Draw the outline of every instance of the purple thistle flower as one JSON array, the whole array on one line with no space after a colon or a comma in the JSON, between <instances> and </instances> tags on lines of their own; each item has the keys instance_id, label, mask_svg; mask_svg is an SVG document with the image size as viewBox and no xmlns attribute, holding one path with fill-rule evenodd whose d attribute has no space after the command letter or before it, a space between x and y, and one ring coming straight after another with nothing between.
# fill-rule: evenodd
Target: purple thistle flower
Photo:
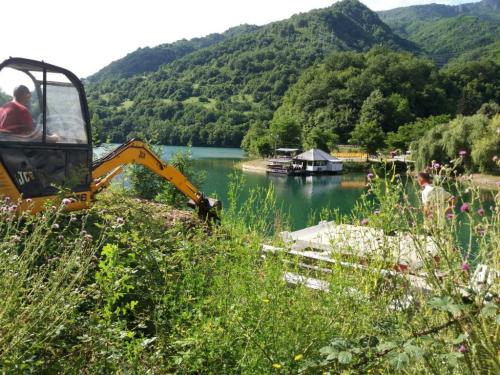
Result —
<instances>
[{"instance_id":1,"label":"purple thistle flower","mask_svg":"<svg viewBox=\"0 0 500 375\"><path fill-rule=\"evenodd\" d=\"M9 197L5 197L5 200L8 201L12 198Z\"/></svg>"},{"instance_id":2,"label":"purple thistle flower","mask_svg":"<svg viewBox=\"0 0 500 375\"><path fill-rule=\"evenodd\" d=\"M116 219L116 221L118 224L122 224L124 221L124 219L120 217Z\"/></svg>"},{"instance_id":3,"label":"purple thistle flower","mask_svg":"<svg viewBox=\"0 0 500 375\"><path fill-rule=\"evenodd\" d=\"M426 166L425 170L429 171L431 168L430 166Z\"/></svg>"},{"instance_id":4,"label":"purple thistle flower","mask_svg":"<svg viewBox=\"0 0 500 375\"><path fill-rule=\"evenodd\" d=\"M102 209L102 212L103 214L107 212L107 210L106 209Z\"/></svg>"},{"instance_id":5,"label":"purple thistle flower","mask_svg":"<svg viewBox=\"0 0 500 375\"><path fill-rule=\"evenodd\" d=\"M442 280L443 276L440 274L436 276L438 277L437 278L440 280Z\"/></svg>"},{"instance_id":6,"label":"purple thistle flower","mask_svg":"<svg viewBox=\"0 0 500 375\"><path fill-rule=\"evenodd\" d=\"M377 215L381 212L379 210L375 210L373 213L375 215Z\"/></svg>"},{"instance_id":7,"label":"purple thistle flower","mask_svg":"<svg viewBox=\"0 0 500 375\"><path fill-rule=\"evenodd\" d=\"M461 209L462 212L466 212L468 210L469 206L467 204L463 204L460 209Z\"/></svg>"},{"instance_id":8,"label":"purple thistle flower","mask_svg":"<svg viewBox=\"0 0 500 375\"><path fill-rule=\"evenodd\" d=\"M436 163L435 165L434 163L434 168L438 169L439 167L440 169L440 164Z\"/></svg>"},{"instance_id":9,"label":"purple thistle flower","mask_svg":"<svg viewBox=\"0 0 500 375\"><path fill-rule=\"evenodd\" d=\"M373 173L368 173L367 176L368 179L370 179L375 176L374 175Z\"/></svg>"},{"instance_id":10,"label":"purple thistle flower","mask_svg":"<svg viewBox=\"0 0 500 375\"><path fill-rule=\"evenodd\" d=\"M27 233L25 231L21 231L20 234L23 235Z\"/></svg>"},{"instance_id":11,"label":"purple thistle flower","mask_svg":"<svg viewBox=\"0 0 500 375\"><path fill-rule=\"evenodd\" d=\"M486 212L485 211L484 209L480 209L476 212L480 215L482 215Z\"/></svg>"},{"instance_id":12,"label":"purple thistle flower","mask_svg":"<svg viewBox=\"0 0 500 375\"><path fill-rule=\"evenodd\" d=\"M12 221L11 220L10 216L9 218L8 216L5 220L8 222Z\"/></svg>"},{"instance_id":13,"label":"purple thistle flower","mask_svg":"<svg viewBox=\"0 0 500 375\"><path fill-rule=\"evenodd\" d=\"M455 216L452 214L447 214L447 218L450 219L451 219Z\"/></svg>"},{"instance_id":14,"label":"purple thistle flower","mask_svg":"<svg viewBox=\"0 0 500 375\"><path fill-rule=\"evenodd\" d=\"M81 233L82 234L84 235L88 233L87 232L86 230L82 230Z\"/></svg>"},{"instance_id":15,"label":"purple thistle flower","mask_svg":"<svg viewBox=\"0 0 500 375\"><path fill-rule=\"evenodd\" d=\"M367 225L368 224L368 220L367 219L363 219L361 222L362 225Z\"/></svg>"},{"instance_id":16,"label":"purple thistle flower","mask_svg":"<svg viewBox=\"0 0 500 375\"><path fill-rule=\"evenodd\" d=\"M403 196L403 200L407 201L406 200L409 198L407 196Z\"/></svg>"},{"instance_id":17,"label":"purple thistle flower","mask_svg":"<svg viewBox=\"0 0 500 375\"><path fill-rule=\"evenodd\" d=\"M461 266L462 270L467 271L469 270L469 265L467 264L462 264Z\"/></svg>"},{"instance_id":18,"label":"purple thistle flower","mask_svg":"<svg viewBox=\"0 0 500 375\"><path fill-rule=\"evenodd\" d=\"M460 150L459 155L463 155L462 156L467 154L467 152L465 151L461 151Z\"/></svg>"},{"instance_id":19,"label":"purple thistle flower","mask_svg":"<svg viewBox=\"0 0 500 375\"><path fill-rule=\"evenodd\" d=\"M54 211L58 208L56 206L52 206L52 210Z\"/></svg>"},{"instance_id":20,"label":"purple thistle flower","mask_svg":"<svg viewBox=\"0 0 500 375\"><path fill-rule=\"evenodd\" d=\"M493 156L492 160L495 161L497 161L499 159L498 156L494 155L496 156Z\"/></svg>"},{"instance_id":21,"label":"purple thistle flower","mask_svg":"<svg viewBox=\"0 0 500 375\"><path fill-rule=\"evenodd\" d=\"M480 235L484 236L485 235L485 231L483 229L481 232L480 230Z\"/></svg>"},{"instance_id":22,"label":"purple thistle flower","mask_svg":"<svg viewBox=\"0 0 500 375\"><path fill-rule=\"evenodd\" d=\"M64 198L62 201L62 203L66 205L71 203L71 200L67 198Z\"/></svg>"},{"instance_id":23,"label":"purple thistle flower","mask_svg":"<svg viewBox=\"0 0 500 375\"><path fill-rule=\"evenodd\" d=\"M63 235L59 235L58 238L58 239L62 239L65 237Z\"/></svg>"},{"instance_id":24,"label":"purple thistle flower","mask_svg":"<svg viewBox=\"0 0 500 375\"><path fill-rule=\"evenodd\" d=\"M28 202L26 203L31 203L32 201L31 197L30 199L29 197L26 201Z\"/></svg>"},{"instance_id":25,"label":"purple thistle flower","mask_svg":"<svg viewBox=\"0 0 500 375\"><path fill-rule=\"evenodd\" d=\"M390 151L390 155L393 156L395 155L395 151Z\"/></svg>"},{"instance_id":26,"label":"purple thistle flower","mask_svg":"<svg viewBox=\"0 0 500 375\"><path fill-rule=\"evenodd\" d=\"M434 218L434 215L433 214L429 214L428 217L430 219Z\"/></svg>"},{"instance_id":27,"label":"purple thistle flower","mask_svg":"<svg viewBox=\"0 0 500 375\"><path fill-rule=\"evenodd\" d=\"M465 352L467 350L465 346L463 345L461 345L459 350L461 351L459 352Z\"/></svg>"},{"instance_id":28,"label":"purple thistle flower","mask_svg":"<svg viewBox=\"0 0 500 375\"><path fill-rule=\"evenodd\" d=\"M17 206L15 205L13 205L9 207L9 211L12 212L16 211L17 210Z\"/></svg>"}]
</instances>

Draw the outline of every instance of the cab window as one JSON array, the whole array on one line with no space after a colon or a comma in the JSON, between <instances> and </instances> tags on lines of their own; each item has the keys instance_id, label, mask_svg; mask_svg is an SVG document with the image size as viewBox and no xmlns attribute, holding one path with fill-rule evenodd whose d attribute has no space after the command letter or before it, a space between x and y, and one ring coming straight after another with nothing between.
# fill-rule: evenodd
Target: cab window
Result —
<instances>
[{"instance_id":1,"label":"cab window","mask_svg":"<svg viewBox=\"0 0 500 375\"><path fill-rule=\"evenodd\" d=\"M70 80L63 74L27 64L18 64L4 68L0 73L0 142L36 142L82 144L87 144L88 140L86 124L81 105L79 92ZM28 91L28 95L18 95L20 86L25 87L24 91Z\"/></svg>"}]
</instances>

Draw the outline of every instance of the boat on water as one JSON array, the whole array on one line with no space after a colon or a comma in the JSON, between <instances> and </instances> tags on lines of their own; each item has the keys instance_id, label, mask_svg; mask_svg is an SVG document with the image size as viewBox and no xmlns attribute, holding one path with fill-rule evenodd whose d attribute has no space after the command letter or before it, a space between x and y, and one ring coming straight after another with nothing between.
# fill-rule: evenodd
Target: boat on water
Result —
<instances>
[{"instance_id":1,"label":"boat on water","mask_svg":"<svg viewBox=\"0 0 500 375\"><path fill-rule=\"evenodd\" d=\"M294 175L334 174L342 171L343 165L343 161L319 149L312 149L310 150L295 156L288 155L285 153L289 153L299 151L296 149L277 149L276 151L284 152L285 155L269 160L267 173L275 174Z\"/></svg>"}]
</instances>

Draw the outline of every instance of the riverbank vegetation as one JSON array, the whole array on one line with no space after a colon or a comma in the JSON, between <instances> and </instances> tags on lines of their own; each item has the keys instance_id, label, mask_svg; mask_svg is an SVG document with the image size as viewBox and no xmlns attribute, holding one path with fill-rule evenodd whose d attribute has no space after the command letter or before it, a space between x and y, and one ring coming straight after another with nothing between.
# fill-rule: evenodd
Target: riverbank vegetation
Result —
<instances>
[{"instance_id":1,"label":"riverbank vegetation","mask_svg":"<svg viewBox=\"0 0 500 375\"><path fill-rule=\"evenodd\" d=\"M334 210L325 209L321 219L370 226L389 234L400 230L411 235L424 266L425 282L431 290L424 293L405 276L386 276L380 269L391 268L396 259L374 257L362 268L321 265L317 268L305 267L301 261L283 261L281 254L261 256L261 242L282 245L276 234L288 228L286 217L277 205L272 187L254 190L243 204L236 203L245 183L241 174L235 174L220 226L204 224L190 215L166 216L173 208L131 199L128 192L118 190L106 195L90 211L78 215L64 213L61 206L49 205L42 215L14 217L16 203L2 196L1 225L0 297L4 302L0 312L0 369L4 372L88 373L217 374L315 374L378 373L437 374L498 374L500 321L498 275L492 273L491 283L478 284L471 278L478 263L498 271L500 231L499 206L482 207L478 189L458 185L459 205L440 228L429 216L425 230L420 209L410 204L404 183L388 166L384 173L369 173L367 190L349 216L339 217ZM325 290L312 290L300 282L292 288L284 279L285 271L324 280ZM417 236L432 233L441 261L437 272ZM450 167L431 171L444 177L454 174ZM458 231L467 231L471 237L465 244L458 239Z\"/></svg>"}]
</instances>

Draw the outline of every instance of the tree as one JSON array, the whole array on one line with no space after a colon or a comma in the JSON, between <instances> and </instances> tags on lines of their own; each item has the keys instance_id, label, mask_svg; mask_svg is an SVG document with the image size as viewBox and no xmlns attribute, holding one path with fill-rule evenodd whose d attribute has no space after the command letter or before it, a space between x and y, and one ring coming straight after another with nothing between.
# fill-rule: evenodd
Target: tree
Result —
<instances>
[{"instance_id":1,"label":"tree","mask_svg":"<svg viewBox=\"0 0 500 375\"><path fill-rule=\"evenodd\" d=\"M97 113L94 113L92 118L91 120L92 138L92 142L93 146L97 146L103 141L102 137L104 136L104 126Z\"/></svg>"},{"instance_id":2,"label":"tree","mask_svg":"<svg viewBox=\"0 0 500 375\"><path fill-rule=\"evenodd\" d=\"M301 128L299 124L288 114L278 110L275 114L273 119L270 123L270 131L271 139L275 139L276 146L288 147L292 148L295 147L299 148L301 145Z\"/></svg>"},{"instance_id":3,"label":"tree","mask_svg":"<svg viewBox=\"0 0 500 375\"><path fill-rule=\"evenodd\" d=\"M354 130L351 134L351 138L350 143L352 144L359 145L361 149L369 155L378 152L376 151L384 146L385 135L380 125L373 121L371 122L361 122L357 124ZM367 160L368 162L368 155Z\"/></svg>"},{"instance_id":4,"label":"tree","mask_svg":"<svg viewBox=\"0 0 500 375\"><path fill-rule=\"evenodd\" d=\"M172 157L169 163L177 169L195 186L200 189L204 182L205 178L205 171L201 172L195 173L194 169L195 161L192 157L192 153L190 147L185 153L180 148L176 154L172 153ZM162 190L155 196L155 200L172 206L181 209L185 209L188 199L177 187L170 183L162 185Z\"/></svg>"},{"instance_id":5,"label":"tree","mask_svg":"<svg viewBox=\"0 0 500 375\"><path fill-rule=\"evenodd\" d=\"M307 150L313 148L320 149L328 153L336 149L339 141L339 136L330 132L321 129L317 127L311 130L306 137L304 141L303 148Z\"/></svg>"}]
</instances>

